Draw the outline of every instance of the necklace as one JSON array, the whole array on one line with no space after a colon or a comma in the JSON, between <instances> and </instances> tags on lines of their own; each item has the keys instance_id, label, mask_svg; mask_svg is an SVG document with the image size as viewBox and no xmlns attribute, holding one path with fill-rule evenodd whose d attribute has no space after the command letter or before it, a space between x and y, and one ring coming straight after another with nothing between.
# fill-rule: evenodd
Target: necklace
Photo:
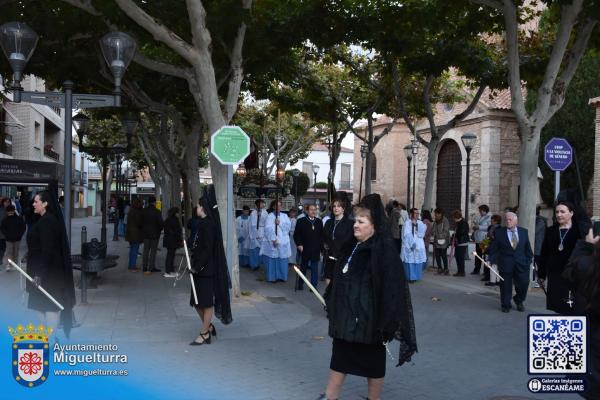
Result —
<instances>
[{"instance_id":1,"label":"necklace","mask_svg":"<svg viewBox=\"0 0 600 400\"><path fill-rule=\"evenodd\" d=\"M349 265L357 249L361 242L357 242L351 254L342 270L342 274L343 272L344 274L348 272Z\"/></svg>"},{"instance_id":2,"label":"necklace","mask_svg":"<svg viewBox=\"0 0 600 400\"><path fill-rule=\"evenodd\" d=\"M341 219L339 220L334 220L334 225L332 233L332 239L335 240L335 231L337 227L337 226L341 220Z\"/></svg>"},{"instance_id":3,"label":"necklace","mask_svg":"<svg viewBox=\"0 0 600 400\"><path fill-rule=\"evenodd\" d=\"M308 219L311 224L313 232L315 230L315 226L314 225L316 221L316 219L312 220L309 217Z\"/></svg>"},{"instance_id":4,"label":"necklace","mask_svg":"<svg viewBox=\"0 0 600 400\"><path fill-rule=\"evenodd\" d=\"M558 247L558 250L562 252L564 249L563 242L570 229L570 226L565 232L563 236L562 229L559 228L559 231L560 243Z\"/></svg>"}]
</instances>

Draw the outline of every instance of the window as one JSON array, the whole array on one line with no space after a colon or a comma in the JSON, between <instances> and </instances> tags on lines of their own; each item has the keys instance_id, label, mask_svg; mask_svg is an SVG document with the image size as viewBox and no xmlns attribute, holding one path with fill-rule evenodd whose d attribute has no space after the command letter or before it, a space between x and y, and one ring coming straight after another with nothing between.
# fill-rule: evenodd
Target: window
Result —
<instances>
[{"instance_id":1,"label":"window","mask_svg":"<svg viewBox=\"0 0 600 400\"><path fill-rule=\"evenodd\" d=\"M371 179L372 181L376 181L377 179L377 160L375 154L371 153L370 157L371 163Z\"/></svg>"},{"instance_id":2,"label":"window","mask_svg":"<svg viewBox=\"0 0 600 400\"><path fill-rule=\"evenodd\" d=\"M349 164L341 164L341 170L340 189L350 189L351 187L351 181L350 177L351 173L351 165Z\"/></svg>"},{"instance_id":3,"label":"window","mask_svg":"<svg viewBox=\"0 0 600 400\"><path fill-rule=\"evenodd\" d=\"M308 175L310 182L310 186L314 185L314 175L312 171L313 162L303 162L302 168L302 172L303 172Z\"/></svg>"},{"instance_id":4,"label":"window","mask_svg":"<svg viewBox=\"0 0 600 400\"><path fill-rule=\"evenodd\" d=\"M39 123L35 122L34 127L34 146L39 147L40 147L41 143L40 141L41 135L41 127Z\"/></svg>"}]
</instances>

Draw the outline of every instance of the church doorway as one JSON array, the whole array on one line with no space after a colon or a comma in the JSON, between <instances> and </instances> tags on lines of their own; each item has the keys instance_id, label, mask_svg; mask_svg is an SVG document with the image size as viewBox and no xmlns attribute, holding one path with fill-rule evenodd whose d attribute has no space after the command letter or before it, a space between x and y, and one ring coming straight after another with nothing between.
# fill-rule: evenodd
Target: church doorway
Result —
<instances>
[{"instance_id":1,"label":"church doorway","mask_svg":"<svg viewBox=\"0 0 600 400\"><path fill-rule=\"evenodd\" d=\"M437 186L436 201L437 207L442 208L451 225L454 225L451 215L454 210L461 210L462 167L461 164L462 158L460 149L457 143L453 140L447 140L442 146L438 154L437 171Z\"/></svg>"}]
</instances>

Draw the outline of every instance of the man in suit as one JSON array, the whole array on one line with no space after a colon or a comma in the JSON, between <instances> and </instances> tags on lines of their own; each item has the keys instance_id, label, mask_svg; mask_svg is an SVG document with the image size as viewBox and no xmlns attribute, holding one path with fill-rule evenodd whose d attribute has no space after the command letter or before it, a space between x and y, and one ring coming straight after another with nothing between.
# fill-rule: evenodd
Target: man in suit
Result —
<instances>
[{"instance_id":1,"label":"man in suit","mask_svg":"<svg viewBox=\"0 0 600 400\"><path fill-rule=\"evenodd\" d=\"M305 275L307 268L311 270L310 282L316 288L318 283L319 269L319 263L321 255L321 251L323 226L322 221L316 217L317 210L314 204L307 206L307 214L305 218L298 219L294 233L294 242L296 243L298 251L301 255L302 262L301 266L301 270ZM303 290L303 281L299 278L297 290Z\"/></svg>"},{"instance_id":2,"label":"man in suit","mask_svg":"<svg viewBox=\"0 0 600 400\"><path fill-rule=\"evenodd\" d=\"M518 218L516 214L512 212L505 213L506 227L496 228L495 235L495 239L491 243L488 250L489 256L491 263L497 265L500 274L504 280L500 282L501 296L501 306L502 312L508 313L511 308L511 300L513 281L516 293L513 299L519 312L524 312L524 304L526 297L529 284L530 266L533 258L533 254L529 238L527 229L518 227Z\"/></svg>"}]
</instances>

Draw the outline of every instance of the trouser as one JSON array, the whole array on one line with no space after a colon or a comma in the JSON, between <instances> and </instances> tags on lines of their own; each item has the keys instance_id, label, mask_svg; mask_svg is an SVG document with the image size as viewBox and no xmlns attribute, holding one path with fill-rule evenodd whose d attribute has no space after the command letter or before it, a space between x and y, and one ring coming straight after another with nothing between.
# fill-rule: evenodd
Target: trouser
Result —
<instances>
[{"instance_id":1,"label":"trouser","mask_svg":"<svg viewBox=\"0 0 600 400\"><path fill-rule=\"evenodd\" d=\"M136 268L137 261L137 257L139 252L139 249L141 242L129 242L130 246L129 250L129 254L128 269L132 269Z\"/></svg>"},{"instance_id":2,"label":"trouser","mask_svg":"<svg viewBox=\"0 0 600 400\"><path fill-rule=\"evenodd\" d=\"M8 265L8 259L12 260L13 261L18 265L19 265L19 253L20 241L15 242L11 242L7 241L6 244L6 249L5 258L3 258L3 264Z\"/></svg>"},{"instance_id":3,"label":"trouser","mask_svg":"<svg viewBox=\"0 0 600 400\"><path fill-rule=\"evenodd\" d=\"M174 262L176 250L175 248L167 248L167 252L165 264L165 271L166 273L170 273L174 272Z\"/></svg>"},{"instance_id":4,"label":"trouser","mask_svg":"<svg viewBox=\"0 0 600 400\"><path fill-rule=\"evenodd\" d=\"M455 257L457 264L457 272L463 274L465 273L465 257L467 249L468 246L456 246L455 249Z\"/></svg>"},{"instance_id":5,"label":"trouser","mask_svg":"<svg viewBox=\"0 0 600 400\"><path fill-rule=\"evenodd\" d=\"M534 259L535 265L539 267L539 266L541 263L541 256L539 255L534 255ZM533 268L533 276L532 280L535 281L537 280L537 275L536 270L537 269Z\"/></svg>"},{"instance_id":6,"label":"trouser","mask_svg":"<svg viewBox=\"0 0 600 400\"><path fill-rule=\"evenodd\" d=\"M513 299L516 304L522 303L525 301L529 284L529 268L525 267L521 269L512 268L510 269L504 270L500 268L499 272L504 281L500 281L501 303L502 307L511 308L512 287L514 283L516 293Z\"/></svg>"},{"instance_id":7,"label":"trouser","mask_svg":"<svg viewBox=\"0 0 600 400\"><path fill-rule=\"evenodd\" d=\"M447 248L436 248L435 247L434 252L435 259L437 266L438 269L442 269L442 261L443 263L443 269L446 270L448 269L448 263Z\"/></svg>"},{"instance_id":8,"label":"trouser","mask_svg":"<svg viewBox=\"0 0 600 400\"><path fill-rule=\"evenodd\" d=\"M4 261L4 257L6 250L6 240L4 239L0 239L0 260Z\"/></svg>"},{"instance_id":9,"label":"trouser","mask_svg":"<svg viewBox=\"0 0 600 400\"><path fill-rule=\"evenodd\" d=\"M400 238L394 238L394 241L396 245L398 253L400 253L402 248L402 239Z\"/></svg>"},{"instance_id":10,"label":"trouser","mask_svg":"<svg viewBox=\"0 0 600 400\"><path fill-rule=\"evenodd\" d=\"M156 255L159 239L144 239L143 258L143 270L150 269L155 269L155 261Z\"/></svg>"},{"instance_id":11,"label":"trouser","mask_svg":"<svg viewBox=\"0 0 600 400\"><path fill-rule=\"evenodd\" d=\"M319 271L319 260L303 260L301 266L301 271L306 277L307 269L311 269L310 280L311 284L316 288L318 283ZM303 279L298 279L298 285L297 289L302 290L304 285Z\"/></svg>"},{"instance_id":12,"label":"trouser","mask_svg":"<svg viewBox=\"0 0 600 400\"><path fill-rule=\"evenodd\" d=\"M483 262L482 264L483 272L483 278L484 280L489 281L490 279L490 269L484 265L483 266ZM486 256L485 256L484 260L489 261ZM488 263L489 265L489 262Z\"/></svg>"},{"instance_id":13,"label":"trouser","mask_svg":"<svg viewBox=\"0 0 600 400\"><path fill-rule=\"evenodd\" d=\"M482 266L481 260L477 257L475 257L474 265L474 269L473 272L479 274L480 271ZM475 249L478 256L481 257L484 255L480 246L480 243L476 243Z\"/></svg>"}]
</instances>

